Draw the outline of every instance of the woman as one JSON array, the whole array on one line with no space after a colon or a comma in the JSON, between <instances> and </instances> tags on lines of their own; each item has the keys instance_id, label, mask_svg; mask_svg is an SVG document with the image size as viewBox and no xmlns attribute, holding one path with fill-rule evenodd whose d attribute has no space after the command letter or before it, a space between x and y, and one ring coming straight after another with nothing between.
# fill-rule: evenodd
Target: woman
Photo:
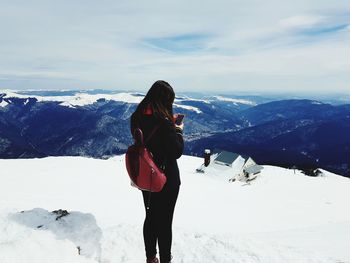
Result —
<instances>
[{"instance_id":1,"label":"woman","mask_svg":"<svg viewBox=\"0 0 350 263\"><path fill-rule=\"evenodd\" d=\"M153 155L154 161L160 168L164 170L167 180L161 192L152 193L147 191L142 191L146 215L143 228L143 232L147 263L158 263L156 244L158 242L160 258L160 263L166 263L171 262L172 226L173 214L179 191L180 181L179 171L177 163L177 159L182 155L184 144L182 134L184 124L178 125L174 124L173 105L175 94L171 86L165 81L159 80L154 83L131 117L131 129L132 135L135 128L138 127L143 131L144 139L148 137L155 127L159 127L148 141L146 147Z\"/></svg>"}]
</instances>

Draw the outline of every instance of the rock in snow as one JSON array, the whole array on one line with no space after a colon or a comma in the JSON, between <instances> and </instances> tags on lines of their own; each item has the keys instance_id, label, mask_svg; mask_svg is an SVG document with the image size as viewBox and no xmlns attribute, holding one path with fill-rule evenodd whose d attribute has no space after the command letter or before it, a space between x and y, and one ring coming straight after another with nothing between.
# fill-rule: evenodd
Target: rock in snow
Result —
<instances>
[{"instance_id":1,"label":"rock in snow","mask_svg":"<svg viewBox=\"0 0 350 263\"><path fill-rule=\"evenodd\" d=\"M97 226L96 221L93 215L76 212L71 212L69 213L65 210L56 210L52 212L43 209L37 208L29 211L23 211L9 215L9 219L12 220L29 228L35 229L39 229L42 231L48 231L54 234L57 239L64 240L68 240L75 244L77 249L76 253L97 260L100 258L101 250L100 242L102 237L102 230Z\"/></svg>"}]
</instances>

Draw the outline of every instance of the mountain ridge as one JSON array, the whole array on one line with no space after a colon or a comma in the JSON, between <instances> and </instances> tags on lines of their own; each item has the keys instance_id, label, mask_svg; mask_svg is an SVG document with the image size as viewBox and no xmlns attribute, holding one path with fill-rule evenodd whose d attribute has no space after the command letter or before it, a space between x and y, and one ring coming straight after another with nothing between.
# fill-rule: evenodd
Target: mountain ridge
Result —
<instances>
[{"instance_id":1,"label":"mountain ridge","mask_svg":"<svg viewBox=\"0 0 350 263\"><path fill-rule=\"evenodd\" d=\"M297 166L319 167L350 176L350 161L347 156L350 156L350 142L346 135L350 130L348 123L350 116L350 105L333 105L313 100L286 99L262 103L250 101L249 103L242 98L235 99L216 96L199 98L199 97L180 96L175 99L174 111L185 114L185 153L197 156L202 154L205 148L214 149L218 148L249 155L261 164L275 164L287 166ZM0 109L0 158L22 158L52 156L77 155L104 158L123 153L132 142L129 130L129 119L137 104L142 98L142 94L125 92L104 94L75 92L68 91L52 93L43 91L38 95L33 94L29 95L1 92L0 103L7 102Z\"/></svg>"}]
</instances>

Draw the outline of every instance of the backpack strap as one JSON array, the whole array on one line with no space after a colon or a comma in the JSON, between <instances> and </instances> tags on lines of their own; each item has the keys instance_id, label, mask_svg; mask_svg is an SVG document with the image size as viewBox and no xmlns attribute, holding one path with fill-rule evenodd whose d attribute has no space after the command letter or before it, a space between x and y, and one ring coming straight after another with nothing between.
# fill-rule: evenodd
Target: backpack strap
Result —
<instances>
[{"instance_id":1,"label":"backpack strap","mask_svg":"<svg viewBox=\"0 0 350 263\"><path fill-rule=\"evenodd\" d=\"M145 139L144 144L145 146L147 143L152 137L158 129L160 126L158 125L155 127L154 128L148 137Z\"/></svg>"},{"instance_id":2,"label":"backpack strap","mask_svg":"<svg viewBox=\"0 0 350 263\"><path fill-rule=\"evenodd\" d=\"M153 129L147 138L144 141L143 134L143 133L140 127L137 127L135 128L133 136L135 140L139 139L141 144L142 145L146 145L148 141L152 138L155 133L159 128L160 127L158 124L157 126L153 128Z\"/></svg>"}]
</instances>

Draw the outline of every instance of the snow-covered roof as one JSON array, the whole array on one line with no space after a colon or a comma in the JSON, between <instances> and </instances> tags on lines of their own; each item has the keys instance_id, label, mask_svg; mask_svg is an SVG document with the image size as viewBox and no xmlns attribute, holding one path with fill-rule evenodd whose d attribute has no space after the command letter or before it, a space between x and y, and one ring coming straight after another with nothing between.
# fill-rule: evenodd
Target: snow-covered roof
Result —
<instances>
[{"instance_id":1,"label":"snow-covered roof","mask_svg":"<svg viewBox=\"0 0 350 263\"><path fill-rule=\"evenodd\" d=\"M249 174L256 174L260 172L261 172L261 171L263 168L263 166L257 165L251 165L253 166L249 166L245 168L244 167L244 171L248 173Z\"/></svg>"},{"instance_id":2,"label":"snow-covered roof","mask_svg":"<svg viewBox=\"0 0 350 263\"><path fill-rule=\"evenodd\" d=\"M231 152L226 151L222 151L222 152L218 154L214 161L218 163L225 164L225 165L229 165L231 166L234 161L239 157L239 154Z\"/></svg>"}]
</instances>

